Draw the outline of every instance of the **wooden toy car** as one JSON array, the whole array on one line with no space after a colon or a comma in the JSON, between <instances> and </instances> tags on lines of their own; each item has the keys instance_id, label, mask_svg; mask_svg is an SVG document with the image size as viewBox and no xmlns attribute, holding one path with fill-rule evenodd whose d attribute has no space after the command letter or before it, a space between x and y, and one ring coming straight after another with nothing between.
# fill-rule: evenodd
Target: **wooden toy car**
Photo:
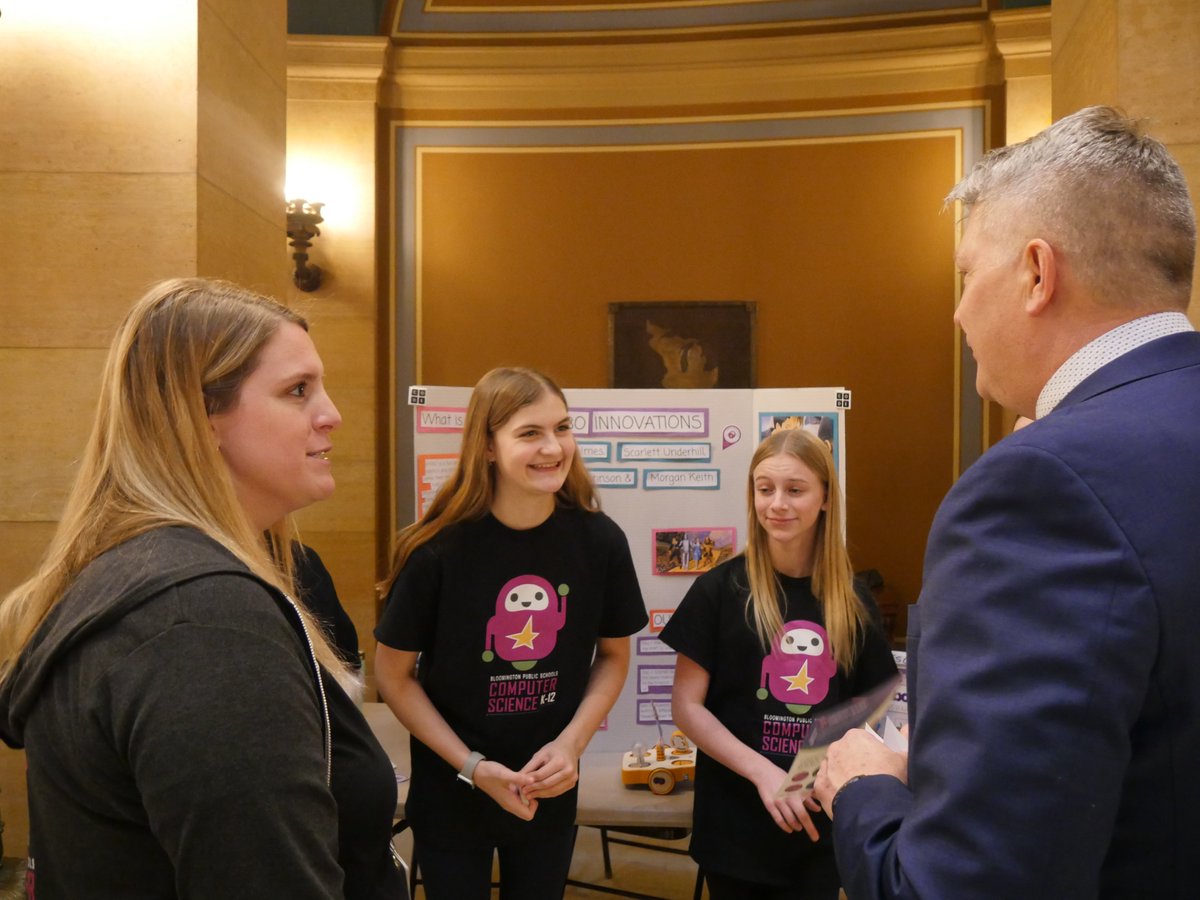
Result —
<instances>
[{"instance_id":1,"label":"wooden toy car","mask_svg":"<svg viewBox=\"0 0 1200 900\"><path fill-rule=\"evenodd\" d=\"M639 743L635 743L632 750L625 753L622 762L622 783L627 786L646 784L652 793L662 795L670 794L678 783L695 781L696 749L681 731L675 730L667 744L660 740L654 747L648 750Z\"/></svg>"}]
</instances>

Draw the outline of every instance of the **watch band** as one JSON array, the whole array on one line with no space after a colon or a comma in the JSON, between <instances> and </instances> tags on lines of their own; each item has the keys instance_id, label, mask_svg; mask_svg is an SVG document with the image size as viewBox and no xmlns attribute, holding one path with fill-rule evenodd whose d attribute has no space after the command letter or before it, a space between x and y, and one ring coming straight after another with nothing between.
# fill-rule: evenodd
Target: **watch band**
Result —
<instances>
[{"instance_id":1,"label":"watch band","mask_svg":"<svg viewBox=\"0 0 1200 900\"><path fill-rule=\"evenodd\" d=\"M843 793L849 786L862 779L867 776L860 774L851 777L840 786L831 799L829 812L831 819L834 814L835 809L839 799Z\"/></svg>"},{"instance_id":2,"label":"watch band","mask_svg":"<svg viewBox=\"0 0 1200 900\"><path fill-rule=\"evenodd\" d=\"M467 784L472 788L475 788L474 775L475 769L479 763L485 759L484 755L477 751L471 751L457 775L458 780L462 781Z\"/></svg>"}]
</instances>

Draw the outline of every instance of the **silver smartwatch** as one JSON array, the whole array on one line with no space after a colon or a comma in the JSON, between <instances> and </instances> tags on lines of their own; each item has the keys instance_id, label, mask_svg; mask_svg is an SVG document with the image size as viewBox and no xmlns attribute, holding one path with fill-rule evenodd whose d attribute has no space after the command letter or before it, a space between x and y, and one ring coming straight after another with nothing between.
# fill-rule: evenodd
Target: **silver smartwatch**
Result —
<instances>
[{"instance_id":1,"label":"silver smartwatch","mask_svg":"<svg viewBox=\"0 0 1200 900\"><path fill-rule=\"evenodd\" d=\"M471 751L457 775L458 779L473 788L475 787L474 775L477 765L485 759L484 755L477 751Z\"/></svg>"}]
</instances>

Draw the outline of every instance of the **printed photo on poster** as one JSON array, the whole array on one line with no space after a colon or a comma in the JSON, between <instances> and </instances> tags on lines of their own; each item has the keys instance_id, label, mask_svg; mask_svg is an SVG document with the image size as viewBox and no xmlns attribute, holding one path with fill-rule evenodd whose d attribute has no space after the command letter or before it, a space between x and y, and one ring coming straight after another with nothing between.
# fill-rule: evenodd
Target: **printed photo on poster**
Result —
<instances>
[{"instance_id":1,"label":"printed photo on poster","mask_svg":"<svg viewBox=\"0 0 1200 900\"><path fill-rule=\"evenodd\" d=\"M709 528L700 527L683 529L657 529L653 531L654 575L694 575L711 569L734 555L736 551L736 529L732 527L719 527Z\"/></svg>"},{"instance_id":2,"label":"printed photo on poster","mask_svg":"<svg viewBox=\"0 0 1200 900\"><path fill-rule=\"evenodd\" d=\"M825 442L829 448L834 459L837 460L837 415L829 412L772 412L759 414L759 437L760 441L777 431L792 429L801 429L809 431Z\"/></svg>"}]
</instances>

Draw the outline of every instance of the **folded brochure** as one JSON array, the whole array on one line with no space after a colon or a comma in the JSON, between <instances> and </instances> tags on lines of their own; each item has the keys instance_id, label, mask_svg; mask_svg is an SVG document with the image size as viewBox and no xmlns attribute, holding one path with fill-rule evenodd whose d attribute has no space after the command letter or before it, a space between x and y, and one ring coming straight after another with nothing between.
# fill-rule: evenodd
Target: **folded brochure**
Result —
<instances>
[{"instance_id":1,"label":"folded brochure","mask_svg":"<svg viewBox=\"0 0 1200 900\"><path fill-rule=\"evenodd\" d=\"M888 710L901 679L898 673L869 691L828 709L813 718L812 725L790 766L787 776L775 795L780 796L801 790L806 797L811 792L817 771L830 745L855 728L874 726Z\"/></svg>"}]
</instances>

